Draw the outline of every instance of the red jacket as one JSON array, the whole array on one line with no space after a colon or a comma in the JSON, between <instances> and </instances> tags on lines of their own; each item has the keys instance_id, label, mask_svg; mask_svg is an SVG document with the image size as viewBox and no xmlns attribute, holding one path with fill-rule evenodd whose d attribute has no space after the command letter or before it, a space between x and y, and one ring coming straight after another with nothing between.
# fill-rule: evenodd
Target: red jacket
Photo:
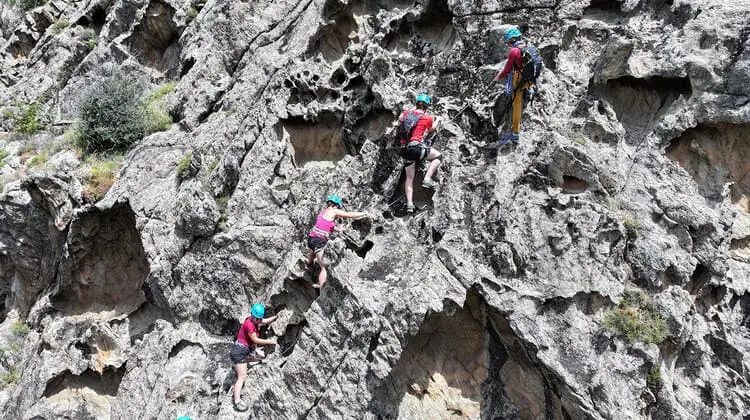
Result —
<instances>
[{"instance_id":1,"label":"red jacket","mask_svg":"<svg viewBox=\"0 0 750 420\"><path fill-rule=\"evenodd\" d=\"M508 59L503 69L495 78L495 80L499 80L507 76L513 70L519 71L523 68L522 57L522 53L520 48L516 47L512 47L509 52Z\"/></svg>"},{"instance_id":2,"label":"red jacket","mask_svg":"<svg viewBox=\"0 0 750 420\"><path fill-rule=\"evenodd\" d=\"M423 111L419 109L413 109L411 110L407 110L402 112L401 116L399 117L399 121L403 121L403 120L407 113L412 112L417 112L422 114L416 125L413 130L409 139L408 138L408 142L417 141L421 143L424 139L425 132L432 129L434 121L432 117L428 115ZM406 141L402 139L400 143L402 144L406 144Z\"/></svg>"}]
</instances>

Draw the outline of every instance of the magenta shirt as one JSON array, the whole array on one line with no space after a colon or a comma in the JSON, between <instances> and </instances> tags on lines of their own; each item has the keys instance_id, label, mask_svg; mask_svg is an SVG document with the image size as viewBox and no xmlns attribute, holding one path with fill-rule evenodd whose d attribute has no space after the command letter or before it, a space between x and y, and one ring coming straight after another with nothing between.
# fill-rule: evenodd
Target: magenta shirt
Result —
<instances>
[{"instance_id":1,"label":"magenta shirt","mask_svg":"<svg viewBox=\"0 0 750 420\"><path fill-rule=\"evenodd\" d=\"M323 210L318 216L314 228L310 232L309 236L327 239L330 234L335 228L335 222L327 220L323 216L326 210Z\"/></svg>"},{"instance_id":2,"label":"magenta shirt","mask_svg":"<svg viewBox=\"0 0 750 420\"><path fill-rule=\"evenodd\" d=\"M244 345L249 348L255 346L250 337L252 333L258 333L258 326L252 322L251 317L247 317L243 323L239 331L237 338L237 342Z\"/></svg>"}]
</instances>

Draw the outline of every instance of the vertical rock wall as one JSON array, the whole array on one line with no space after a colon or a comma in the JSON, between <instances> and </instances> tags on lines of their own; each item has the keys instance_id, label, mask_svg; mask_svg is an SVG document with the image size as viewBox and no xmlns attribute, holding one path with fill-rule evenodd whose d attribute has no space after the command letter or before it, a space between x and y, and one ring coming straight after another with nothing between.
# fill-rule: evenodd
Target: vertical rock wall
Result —
<instances>
[{"instance_id":1,"label":"vertical rock wall","mask_svg":"<svg viewBox=\"0 0 750 420\"><path fill-rule=\"evenodd\" d=\"M748 301L747 127L749 119L746 5L709 2L580 1L560 3L546 1L496 2L367 0L263 1L248 2L123 1L44 5L31 10L0 8L0 105L43 97L44 108L72 118L81 93L105 69L116 65L154 83L177 82L167 99L174 122L170 130L148 136L129 151L115 187L95 206L82 204L79 182L67 174L23 173L15 161L0 170L0 293L4 335L19 314L33 329L23 341L20 380L0 393L2 412L8 418L174 418L184 414L197 418L737 418L750 415L746 368ZM416 186L417 215L404 217L401 162L393 136L397 116L422 90L434 96L432 112L446 122L433 144L446 156L435 192ZM534 104L525 110L519 147L498 149L496 139L509 129L509 102L491 82L507 52L501 36L509 25L518 25L540 49L546 65ZM263 364L252 367L243 395L252 412L235 413L229 397L234 378L227 351L251 303L262 301L280 318L265 334L281 337ZM330 279L320 296L309 285L315 274L304 270L306 235L327 194L340 193L348 209L368 211L370 220L341 223L326 252ZM645 293L668 326L668 337L660 343L629 342L601 326L631 288ZM190 152L189 172L178 178L177 165ZM15 133L2 133L0 147L12 149ZM71 24L59 32L48 28L63 17Z\"/></svg>"}]
</instances>

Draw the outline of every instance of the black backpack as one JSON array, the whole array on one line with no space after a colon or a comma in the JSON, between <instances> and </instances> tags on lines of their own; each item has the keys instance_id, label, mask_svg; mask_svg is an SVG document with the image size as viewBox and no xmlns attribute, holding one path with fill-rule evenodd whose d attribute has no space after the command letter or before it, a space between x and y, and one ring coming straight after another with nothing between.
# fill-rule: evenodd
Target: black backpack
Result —
<instances>
[{"instance_id":1,"label":"black backpack","mask_svg":"<svg viewBox=\"0 0 750 420\"><path fill-rule=\"evenodd\" d=\"M413 131L419 121L424 114L420 112L418 112L411 110L413 111L408 111L399 125L398 132L398 140L408 142L410 139Z\"/></svg>"},{"instance_id":2,"label":"black backpack","mask_svg":"<svg viewBox=\"0 0 750 420\"><path fill-rule=\"evenodd\" d=\"M530 44L528 45L518 46L521 50L522 69L521 70L521 84L528 82L531 82L535 84L538 77L541 73L543 68L543 61L537 48Z\"/></svg>"}]
</instances>

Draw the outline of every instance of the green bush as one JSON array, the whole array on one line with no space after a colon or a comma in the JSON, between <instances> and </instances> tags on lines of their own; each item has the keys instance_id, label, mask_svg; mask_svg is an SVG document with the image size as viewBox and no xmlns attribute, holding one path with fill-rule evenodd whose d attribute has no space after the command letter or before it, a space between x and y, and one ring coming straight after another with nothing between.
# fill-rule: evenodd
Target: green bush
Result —
<instances>
[{"instance_id":1,"label":"green bush","mask_svg":"<svg viewBox=\"0 0 750 420\"><path fill-rule=\"evenodd\" d=\"M123 152L145 136L146 130L144 124L143 112L140 99L144 91L143 84L137 79L129 76L119 71L115 71L93 85L83 98L79 109L78 142L79 147L87 154L96 153Z\"/></svg>"},{"instance_id":2,"label":"green bush","mask_svg":"<svg viewBox=\"0 0 750 420\"><path fill-rule=\"evenodd\" d=\"M197 15L198 14L198 10L196 8L192 7L191 7L187 10L186 15L186 19L187 23L189 23L193 21Z\"/></svg>"},{"instance_id":3,"label":"green bush","mask_svg":"<svg viewBox=\"0 0 750 420\"><path fill-rule=\"evenodd\" d=\"M192 152L187 152L189 153L185 154L178 164L177 171L177 178L182 179L187 175L190 165L192 158Z\"/></svg>"},{"instance_id":4,"label":"green bush","mask_svg":"<svg viewBox=\"0 0 750 420\"><path fill-rule=\"evenodd\" d=\"M7 150L3 149L0 149L0 168L2 168L5 164L4 159L6 159L10 154Z\"/></svg>"},{"instance_id":5,"label":"green bush","mask_svg":"<svg viewBox=\"0 0 750 420\"><path fill-rule=\"evenodd\" d=\"M43 152L39 154L35 156L34 156L28 161L27 166L36 167L40 167L47 163L48 159L48 156L46 152Z\"/></svg>"},{"instance_id":6,"label":"green bush","mask_svg":"<svg viewBox=\"0 0 750 420\"><path fill-rule=\"evenodd\" d=\"M19 109L19 113L4 113L5 117L9 116L13 121L15 131L26 134L32 134L40 131L46 128L46 127L42 120L42 108L40 104L36 103L27 104L18 102L14 105Z\"/></svg>"},{"instance_id":7,"label":"green bush","mask_svg":"<svg viewBox=\"0 0 750 420\"><path fill-rule=\"evenodd\" d=\"M144 103L144 123L146 133L150 133L167 130L171 127L172 119L163 97L175 89L176 83L170 82L161 86L151 93Z\"/></svg>"},{"instance_id":8,"label":"green bush","mask_svg":"<svg viewBox=\"0 0 750 420\"><path fill-rule=\"evenodd\" d=\"M0 367L5 371L0 374L0 387L3 387L15 384L20 380L20 376L18 372L18 366L21 348L20 344L14 342L7 346L0 347Z\"/></svg>"},{"instance_id":9,"label":"green bush","mask_svg":"<svg viewBox=\"0 0 750 420\"><path fill-rule=\"evenodd\" d=\"M28 334L30 330L28 326L22 321L15 321L12 325L11 329L13 334L19 337L24 337Z\"/></svg>"},{"instance_id":10,"label":"green bush","mask_svg":"<svg viewBox=\"0 0 750 420\"><path fill-rule=\"evenodd\" d=\"M0 380L4 386L8 386L17 384L20 379L20 376L16 368L14 368L8 372L4 373L0 376Z\"/></svg>"},{"instance_id":11,"label":"green bush","mask_svg":"<svg viewBox=\"0 0 750 420\"><path fill-rule=\"evenodd\" d=\"M629 214L625 214L622 218L622 222L624 227L625 227L629 234L633 235L637 234L638 231L642 229L642 224L636 218Z\"/></svg>"},{"instance_id":12,"label":"green bush","mask_svg":"<svg viewBox=\"0 0 750 420\"><path fill-rule=\"evenodd\" d=\"M68 19L64 18L59 18L54 21L51 26L52 31L56 34L60 34L64 29L69 27L70 26L70 22Z\"/></svg>"},{"instance_id":13,"label":"green bush","mask_svg":"<svg viewBox=\"0 0 750 420\"><path fill-rule=\"evenodd\" d=\"M666 338L668 331L666 321L656 310L653 306L650 297L641 291L630 291L625 294L619 306L606 312L604 316L603 326L617 335L626 338L628 342L661 343Z\"/></svg>"},{"instance_id":14,"label":"green bush","mask_svg":"<svg viewBox=\"0 0 750 420\"><path fill-rule=\"evenodd\" d=\"M152 100L159 100L164 98L168 94L172 92L176 87L176 82L169 82L160 86L155 90L151 93L150 98Z\"/></svg>"},{"instance_id":15,"label":"green bush","mask_svg":"<svg viewBox=\"0 0 750 420\"><path fill-rule=\"evenodd\" d=\"M96 32L92 29L88 28L90 29L87 29L82 33L81 40L85 42L88 49L91 50L96 46L97 42Z\"/></svg>"},{"instance_id":16,"label":"green bush","mask_svg":"<svg viewBox=\"0 0 750 420\"><path fill-rule=\"evenodd\" d=\"M63 134L63 143L67 144L71 148L78 146L81 142L80 137L81 139L80 128L79 124L72 124Z\"/></svg>"},{"instance_id":17,"label":"green bush","mask_svg":"<svg viewBox=\"0 0 750 420\"><path fill-rule=\"evenodd\" d=\"M649 371L647 375L646 381L647 387L655 393L660 389L661 385L661 379L660 368L657 366L653 366Z\"/></svg>"},{"instance_id":18,"label":"green bush","mask_svg":"<svg viewBox=\"0 0 750 420\"><path fill-rule=\"evenodd\" d=\"M171 127L172 121L171 116L166 108L166 106L162 101L146 102L143 112L144 122L144 127L146 134L167 130Z\"/></svg>"},{"instance_id":19,"label":"green bush","mask_svg":"<svg viewBox=\"0 0 750 420\"><path fill-rule=\"evenodd\" d=\"M15 367L7 372L0 375L0 381L4 387L17 384L20 379L20 375Z\"/></svg>"}]
</instances>

